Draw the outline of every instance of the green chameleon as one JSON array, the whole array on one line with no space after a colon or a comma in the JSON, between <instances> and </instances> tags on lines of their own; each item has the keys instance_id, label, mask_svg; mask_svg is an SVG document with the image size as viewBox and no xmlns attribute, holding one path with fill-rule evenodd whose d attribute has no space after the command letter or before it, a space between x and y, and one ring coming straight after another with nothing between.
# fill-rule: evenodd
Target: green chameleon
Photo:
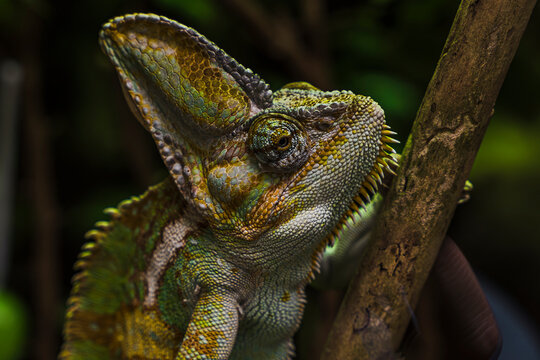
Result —
<instances>
[{"instance_id":1,"label":"green chameleon","mask_svg":"<svg viewBox=\"0 0 540 360\"><path fill-rule=\"evenodd\" d=\"M385 123L383 110L370 98L347 91L322 91L305 82L292 83L273 93L265 82L193 29L157 15L135 14L115 18L105 24L100 34L100 44L113 63L132 111L153 137L170 175L164 182L150 188L144 194L105 211L113 218L108 222L98 222L95 230L91 231L75 266L78 271L68 305L61 359L287 359L294 355L292 336L299 327L305 301L305 288L320 269L335 268L334 264L358 252L368 235L381 178L396 165L390 145L392 132Z\"/></svg>"}]
</instances>

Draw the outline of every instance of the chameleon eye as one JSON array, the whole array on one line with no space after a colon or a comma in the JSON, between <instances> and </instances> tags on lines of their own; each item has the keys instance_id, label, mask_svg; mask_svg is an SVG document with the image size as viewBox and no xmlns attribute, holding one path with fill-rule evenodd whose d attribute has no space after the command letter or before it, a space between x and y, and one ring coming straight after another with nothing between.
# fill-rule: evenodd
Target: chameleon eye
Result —
<instances>
[{"instance_id":1,"label":"chameleon eye","mask_svg":"<svg viewBox=\"0 0 540 360\"><path fill-rule=\"evenodd\" d=\"M291 142L291 140L290 136L283 136L279 138L277 142L277 149L281 151L287 150L290 146Z\"/></svg>"},{"instance_id":2,"label":"chameleon eye","mask_svg":"<svg viewBox=\"0 0 540 360\"><path fill-rule=\"evenodd\" d=\"M302 125L295 119L283 114L269 113L256 118L252 123L249 130L247 146L264 168L279 172L287 172L292 171L302 166L305 162L308 156L307 135Z\"/></svg>"}]
</instances>

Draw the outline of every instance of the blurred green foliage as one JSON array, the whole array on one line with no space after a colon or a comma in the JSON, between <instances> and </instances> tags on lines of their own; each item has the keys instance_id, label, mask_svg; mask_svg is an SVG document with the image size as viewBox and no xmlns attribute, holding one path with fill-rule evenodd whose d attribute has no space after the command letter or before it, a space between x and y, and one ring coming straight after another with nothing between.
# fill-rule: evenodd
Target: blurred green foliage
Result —
<instances>
[{"instance_id":1,"label":"blurred green foliage","mask_svg":"<svg viewBox=\"0 0 540 360\"><path fill-rule=\"evenodd\" d=\"M38 37L42 100L53 151L54 188L60 209L61 229L58 250L61 260L57 276L62 286L58 304L58 336L64 303L69 291L72 265L83 242L83 234L97 221L105 218L100 210L144 190L146 186L159 181L166 174L152 142L130 113L113 70L98 47L97 34L102 23L111 17L131 12L152 12L168 16L195 28L217 44L244 65L253 69L269 82L274 90L290 81L302 80L288 66L286 58L270 49L237 9L212 0L101 0L91 1L0 0L0 59L13 58L22 61L28 35ZM538 281L540 270L540 245L537 226L540 216L540 101L540 15L535 11L499 97L495 113L471 175L475 188L471 201L458 209L450 232L477 270L514 296L528 313L540 324L540 287ZM326 1L322 25L327 37L328 70L336 89L348 89L374 97L385 109L388 122L399 133L398 138L404 143L425 89L434 69L459 2L438 0ZM18 178L9 287L28 303L32 303L33 279L28 275L34 262L32 231L35 223L29 192L25 138L21 130ZM272 22L283 21L282 15L288 15L303 39L309 37L300 3L281 0L253 1ZM39 31L29 35L30 20L36 18L40 20Z\"/></svg>"},{"instance_id":2,"label":"blurred green foliage","mask_svg":"<svg viewBox=\"0 0 540 360\"><path fill-rule=\"evenodd\" d=\"M487 135L483 142L482 147L477 156L472 177L481 179L500 176L502 170L504 170L504 178L513 181L519 181L523 178L537 174L537 161L536 157L540 154L540 143L538 136L540 133L540 121L529 124L522 122L513 122L514 116L511 114L506 114L502 113L497 115L487 131Z\"/></svg>"},{"instance_id":3,"label":"blurred green foliage","mask_svg":"<svg viewBox=\"0 0 540 360\"><path fill-rule=\"evenodd\" d=\"M27 331L27 315L26 310L21 300L12 294L0 291L0 339L3 339L0 343L0 359L7 360L12 360L19 359L23 351L23 346L28 336Z\"/></svg>"},{"instance_id":4,"label":"blurred green foliage","mask_svg":"<svg viewBox=\"0 0 540 360\"><path fill-rule=\"evenodd\" d=\"M206 23L215 21L218 17L218 11L211 0L186 1L168 0L157 0L156 5L184 15L184 16L188 17L197 21L206 22Z\"/></svg>"}]
</instances>

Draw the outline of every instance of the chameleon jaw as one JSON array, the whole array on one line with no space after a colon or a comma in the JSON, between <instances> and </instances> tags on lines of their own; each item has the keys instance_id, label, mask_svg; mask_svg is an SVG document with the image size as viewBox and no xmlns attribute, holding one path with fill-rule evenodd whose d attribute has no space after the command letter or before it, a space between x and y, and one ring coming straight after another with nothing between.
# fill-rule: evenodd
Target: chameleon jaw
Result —
<instances>
[{"instance_id":1,"label":"chameleon jaw","mask_svg":"<svg viewBox=\"0 0 540 360\"><path fill-rule=\"evenodd\" d=\"M379 186L383 186L383 179L386 174L396 175L395 171L398 166L397 160L395 155L396 151L389 145L393 143L398 143L400 142L390 136L398 134L390 129L389 125L384 124L382 132L381 143L379 153L375 160L371 171L366 175L362 184L358 192L353 198L348 207L334 227L323 240L313 253L311 270L308 276L308 282L313 280L316 274L320 272L320 264L325 249L334 245L337 239L341 237L344 232L352 229L358 221L362 221L362 213L368 211L367 206L380 191Z\"/></svg>"},{"instance_id":2,"label":"chameleon jaw","mask_svg":"<svg viewBox=\"0 0 540 360\"><path fill-rule=\"evenodd\" d=\"M379 192L379 186L383 186L383 180L386 174L396 175L395 170L399 166L394 157L396 151L389 145L393 143L399 143L399 141L390 136L398 134L390 130L389 126L385 124L382 131L381 144L379 153L375 160L371 171L366 175L362 184L356 196L354 196L349 206L336 225L331 231L325 240L325 246L332 246L339 235L341 229L354 225L356 215L360 214L360 208L366 209L366 205L372 201L374 196Z\"/></svg>"}]
</instances>

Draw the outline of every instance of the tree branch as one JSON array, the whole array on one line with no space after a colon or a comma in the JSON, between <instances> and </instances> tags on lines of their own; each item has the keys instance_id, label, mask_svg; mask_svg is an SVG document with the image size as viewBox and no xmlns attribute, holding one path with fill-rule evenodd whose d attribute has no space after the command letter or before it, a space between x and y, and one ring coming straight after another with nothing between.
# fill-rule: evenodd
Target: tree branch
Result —
<instances>
[{"instance_id":1,"label":"tree branch","mask_svg":"<svg viewBox=\"0 0 540 360\"><path fill-rule=\"evenodd\" d=\"M315 85L324 89L331 88L332 81L329 71L327 54L324 53L326 45L322 43L327 39L312 21L322 21L324 8L320 1L315 1L310 5L304 5L302 9L311 13L303 15L311 22L307 28L311 39L317 38L319 42L314 51L302 41L299 27L292 17L282 14L278 16L268 16L256 2L245 0L221 0L222 4L228 7L244 20L257 34L264 42L265 50L269 50L271 55L283 59L284 63L301 78L311 82Z\"/></svg>"},{"instance_id":2,"label":"tree branch","mask_svg":"<svg viewBox=\"0 0 540 360\"><path fill-rule=\"evenodd\" d=\"M373 242L362 261L358 274L349 287L328 340L322 359L379 359L392 358L399 346L422 288L436 257L492 113L499 91L535 4L536 0L462 0L436 69L427 89L403 153L401 166L389 192L385 199L373 232Z\"/></svg>"},{"instance_id":3,"label":"tree branch","mask_svg":"<svg viewBox=\"0 0 540 360\"><path fill-rule=\"evenodd\" d=\"M29 7L25 19L24 31L21 43L21 55L24 72L23 84L24 106L24 143L27 157L23 167L27 172L35 222L34 227L34 242L31 251L33 256L32 261L34 268L33 296L35 311L35 323L36 333L34 337L33 355L35 359L53 359L58 350L57 334L58 318L55 310L60 302L59 298L58 271L58 236L60 220L60 211L55 191L55 184L52 148L50 134L50 124L46 119L43 99L41 50L44 39L44 25L42 17Z\"/></svg>"}]
</instances>

